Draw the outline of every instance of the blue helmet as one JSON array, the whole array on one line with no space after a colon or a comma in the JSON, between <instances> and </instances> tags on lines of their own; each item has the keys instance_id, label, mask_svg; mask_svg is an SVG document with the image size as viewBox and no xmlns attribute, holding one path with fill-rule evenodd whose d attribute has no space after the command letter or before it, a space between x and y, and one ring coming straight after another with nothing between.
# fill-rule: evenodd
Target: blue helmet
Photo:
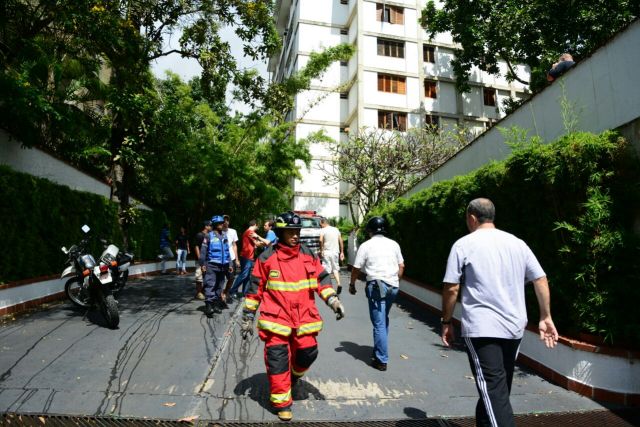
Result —
<instances>
[{"instance_id":1,"label":"blue helmet","mask_svg":"<svg viewBox=\"0 0 640 427\"><path fill-rule=\"evenodd\" d=\"M215 215L211 218L211 222L215 227L215 225L220 223L224 223L224 219L222 215Z\"/></svg>"}]
</instances>

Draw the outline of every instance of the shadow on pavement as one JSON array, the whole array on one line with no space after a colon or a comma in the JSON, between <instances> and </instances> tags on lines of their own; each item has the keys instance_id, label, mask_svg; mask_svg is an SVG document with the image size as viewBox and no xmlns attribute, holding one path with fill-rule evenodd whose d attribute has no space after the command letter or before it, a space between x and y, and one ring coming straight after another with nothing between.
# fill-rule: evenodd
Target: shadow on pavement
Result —
<instances>
[{"instance_id":1,"label":"shadow on pavement","mask_svg":"<svg viewBox=\"0 0 640 427\"><path fill-rule=\"evenodd\" d=\"M274 412L269 399L269 385L268 378L266 373L258 373L239 382L236 386L233 391L236 396L247 396L252 400L258 403L261 407L270 412ZM308 400L312 395L315 400L326 400L325 396L313 385L301 379L293 390L292 395L294 401Z\"/></svg>"},{"instance_id":2,"label":"shadow on pavement","mask_svg":"<svg viewBox=\"0 0 640 427\"><path fill-rule=\"evenodd\" d=\"M340 341L340 347L335 348L335 352L344 352L352 356L354 359L359 360L369 366L373 352L373 347L369 345L362 345L355 343L347 341Z\"/></svg>"}]
</instances>

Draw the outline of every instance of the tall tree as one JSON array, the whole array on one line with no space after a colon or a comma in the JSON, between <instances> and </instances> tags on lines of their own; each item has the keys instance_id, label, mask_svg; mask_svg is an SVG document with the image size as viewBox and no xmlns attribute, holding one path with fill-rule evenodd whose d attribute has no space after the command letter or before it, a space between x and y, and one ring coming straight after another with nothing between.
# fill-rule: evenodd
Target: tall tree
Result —
<instances>
[{"instance_id":1,"label":"tall tree","mask_svg":"<svg viewBox=\"0 0 640 427\"><path fill-rule=\"evenodd\" d=\"M349 139L342 141L335 141L321 132L313 134L309 137L310 141L324 143L334 161L321 167L326 174L325 183L332 185L342 182L349 184L349 190L343 198L349 202L353 223L357 224L375 207L398 198L423 178L428 175L471 140L471 135L463 129L455 128L439 130L433 127L411 128L405 132L363 128L349 135Z\"/></svg>"},{"instance_id":2,"label":"tall tree","mask_svg":"<svg viewBox=\"0 0 640 427\"><path fill-rule=\"evenodd\" d=\"M289 124L273 125L272 116L256 114L229 116L220 113L203 98L197 78L189 84L183 83L177 75L169 74L166 79L158 81L159 104L149 128L148 138L155 142L141 165L134 187L150 204L164 206L169 217L187 226L194 225L214 212L231 213L240 221L285 209L291 195L289 180L299 176L296 160L310 161L306 143L294 141Z\"/></svg>"},{"instance_id":3,"label":"tall tree","mask_svg":"<svg viewBox=\"0 0 640 427\"><path fill-rule=\"evenodd\" d=\"M507 67L506 77L530 85L534 93L546 84L545 73L563 52L569 52L577 58L585 57L623 27L640 15L640 0L594 0L553 2L538 0L525 1L513 0L444 0L436 2L430 0L422 12L420 22L431 37L440 32L451 32L454 41L461 45L452 63L459 90L469 90L468 79L472 65L492 74L499 74L498 60L506 61ZM531 81L516 72L516 64L527 64L531 70Z\"/></svg>"}]
</instances>

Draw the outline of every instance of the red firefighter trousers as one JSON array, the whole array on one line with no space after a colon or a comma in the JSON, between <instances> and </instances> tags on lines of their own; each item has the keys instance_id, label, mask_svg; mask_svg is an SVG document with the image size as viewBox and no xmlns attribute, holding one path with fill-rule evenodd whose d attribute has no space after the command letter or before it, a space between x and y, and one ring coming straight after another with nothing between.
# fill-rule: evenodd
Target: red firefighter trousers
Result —
<instances>
[{"instance_id":1,"label":"red firefighter trousers","mask_svg":"<svg viewBox=\"0 0 640 427\"><path fill-rule=\"evenodd\" d=\"M258 337L265 342L264 356L267 373L270 384L270 400L273 408L288 408L292 403L292 374L294 381L302 377L317 357L318 353L316 334L297 336L295 330L287 337L261 330Z\"/></svg>"}]
</instances>

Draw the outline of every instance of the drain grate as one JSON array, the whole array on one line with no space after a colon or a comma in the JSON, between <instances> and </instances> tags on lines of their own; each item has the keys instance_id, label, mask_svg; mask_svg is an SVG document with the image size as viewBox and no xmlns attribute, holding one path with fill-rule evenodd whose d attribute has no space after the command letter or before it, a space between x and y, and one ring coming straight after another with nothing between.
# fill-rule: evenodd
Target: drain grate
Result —
<instances>
[{"instance_id":1,"label":"drain grate","mask_svg":"<svg viewBox=\"0 0 640 427\"><path fill-rule=\"evenodd\" d=\"M214 427L264 427L276 425L282 425L312 427L475 427L474 418L410 419L399 420L361 421L294 421L286 423L268 422L215 421L195 420L191 422L183 422L171 420L160 420L106 417L55 415L47 415L7 413L0 415L0 426L53 427L173 427L177 426ZM633 427L640 426L640 408L627 408L619 410L605 410L581 412L532 414L516 415L516 421L517 427Z\"/></svg>"}]
</instances>

